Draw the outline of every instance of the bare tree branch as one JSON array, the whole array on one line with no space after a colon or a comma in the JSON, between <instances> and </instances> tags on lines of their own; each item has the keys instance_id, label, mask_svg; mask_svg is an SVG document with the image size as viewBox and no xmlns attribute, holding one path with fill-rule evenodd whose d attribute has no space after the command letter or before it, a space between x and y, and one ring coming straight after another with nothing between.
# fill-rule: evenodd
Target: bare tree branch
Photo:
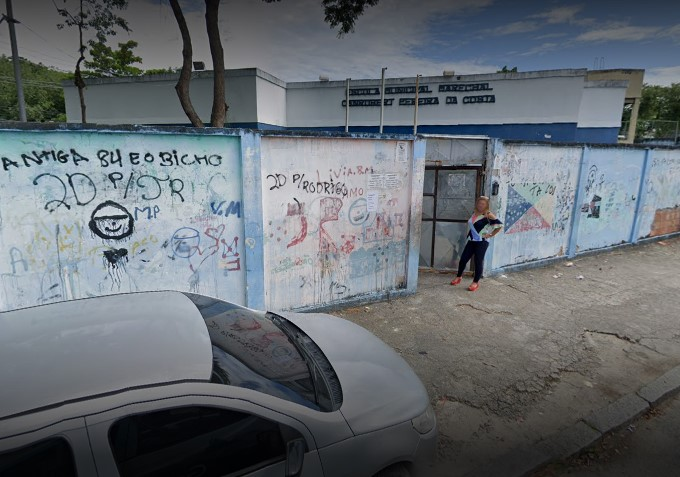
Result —
<instances>
[{"instance_id":1,"label":"bare tree branch","mask_svg":"<svg viewBox=\"0 0 680 477\"><path fill-rule=\"evenodd\" d=\"M224 127L226 116L225 89L225 69L223 49L220 36L218 20L220 0L205 0L206 8L205 19L213 65L213 102L211 116L211 127Z\"/></svg>"},{"instance_id":2,"label":"bare tree branch","mask_svg":"<svg viewBox=\"0 0 680 477\"><path fill-rule=\"evenodd\" d=\"M193 55L191 38L187 24L178 0L169 0L182 37L183 47L182 51L183 63L180 73L180 77L175 87L182 108L194 127L204 127L203 123L193 107L190 97L190 89L189 91L191 76Z\"/></svg>"}]
</instances>

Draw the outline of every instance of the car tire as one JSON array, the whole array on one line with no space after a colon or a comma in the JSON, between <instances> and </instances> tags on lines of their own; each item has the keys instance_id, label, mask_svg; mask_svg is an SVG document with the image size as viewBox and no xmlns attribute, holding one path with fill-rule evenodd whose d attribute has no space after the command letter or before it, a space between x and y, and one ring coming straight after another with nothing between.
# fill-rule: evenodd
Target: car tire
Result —
<instances>
[{"instance_id":1,"label":"car tire","mask_svg":"<svg viewBox=\"0 0 680 477\"><path fill-rule=\"evenodd\" d=\"M396 464L382 470L373 476L375 477L412 477L405 465L400 463L401 464Z\"/></svg>"}]
</instances>

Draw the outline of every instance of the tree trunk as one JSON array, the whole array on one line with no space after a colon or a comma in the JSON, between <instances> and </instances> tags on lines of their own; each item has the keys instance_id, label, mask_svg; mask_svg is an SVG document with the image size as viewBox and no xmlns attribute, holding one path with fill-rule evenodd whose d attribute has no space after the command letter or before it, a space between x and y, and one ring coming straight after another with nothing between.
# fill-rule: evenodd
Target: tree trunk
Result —
<instances>
[{"instance_id":1,"label":"tree trunk","mask_svg":"<svg viewBox=\"0 0 680 477\"><path fill-rule=\"evenodd\" d=\"M225 70L223 49L220 36L218 16L220 0L205 0L206 8L205 16L207 31L213 66L213 102L211 116L211 127L224 127L226 118L225 85Z\"/></svg>"},{"instance_id":2,"label":"tree trunk","mask_svg":"<svg viewBox=\"0 0 680 477\"><path fill-rule=\"evenodd\" d=\"M85 57L81 56L78 60L76 66L74 79L74 83L77 87L79 95L80 102L81 116L81 122L86 124L86 107L84 94L84 90L86 86L83 79L80 66Z\"/></svg>"},{"instance_id":3,"label":"tree trunk","mask_svg":"<svg viewBox=\"0 0 680 477\"><path fill-rule=\"evenodd\" d=\"M83 79L81 69L81 64L85 59L84 55L85 47L83 40L83 0L80 0L80 23L78 24L79 36L79 58L76 64L74 82L78 89L81 112L81 122L86 124L86 107L84 95L84 90L86 86Z\"/></svg>"},{"instance_id":4,"label":"tree trunk","mask_svg":"<svg viewBox=\"0 0 680 477\"><path fill-rule=\"evenodd\" d=\"M193 53L190 34L183 13L179 4L178 0L170 0L170 4L181 33L183 44L182 54L183 58L183 64L180 73L180 77L175 87L180 103L185 113L194 127L204 127L203 123L196 112L191 102L189 89L191 78Z\"/></svg>"}]
</instances>

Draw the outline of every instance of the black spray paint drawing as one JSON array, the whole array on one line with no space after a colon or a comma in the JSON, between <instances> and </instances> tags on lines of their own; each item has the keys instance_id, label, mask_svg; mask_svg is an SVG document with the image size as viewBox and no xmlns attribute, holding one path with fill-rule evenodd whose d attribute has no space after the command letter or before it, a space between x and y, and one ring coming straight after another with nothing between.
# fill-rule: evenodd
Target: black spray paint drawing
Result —
<instances>
[{"instance_id":1,"label":"black spray paint drawing","mask_svg":"<svg viewBox=\"0 0 680 477\"><path fill-rule=\"evenodd\" d=\"M119 241L127 238L134 232L134 219L128 210L118 203L111 201L105 201L97 206L92 213L89 227L93 234L105 240L112 240ZM112 289L115 285L120 289L123 275L125 272L125 264L128 260L128 250L125 248L112 248L103 252L103 260L112 281Z\"/></svg>"},{"instance_id":2,"label":"black spray paint drawing","mask_svg":"<svg viewBox=\"0 0 680 477\"><path fill-rule=\"evenodd\" d=\"M97 206L92 213L89 225L90 230L97 236L106 240L121 240L128 237L133 233L134 227L134 219L128 210L123 206L112 201L105 201Z\"/></svg>"},{"instance_id":3,"label":"black spray paint drawing","mask_svg":"<svg viewBox=\"0 0 680 477\"><path fill-rule=\"evenodd\" d=\"M589 213L587 217L590 218L599 218L600 216L600 206L602 198L598 195L594 195L589 205L590 212Z\"/></svg>"},{"instance_id":4,"label":"black spray paint drawing","mask_svg":"<svg viewBox=\"0 0 680 477\"><path fill-rule=\"evenodd\" d=\"M112 280L113 285L115 285L120 289L122 280L122 276L125 271L125 264L128 260L128 250L124 248L117 249L113 248L103 252L104 262L107 268L109 275Z\"/></svg>"}]
</instances>

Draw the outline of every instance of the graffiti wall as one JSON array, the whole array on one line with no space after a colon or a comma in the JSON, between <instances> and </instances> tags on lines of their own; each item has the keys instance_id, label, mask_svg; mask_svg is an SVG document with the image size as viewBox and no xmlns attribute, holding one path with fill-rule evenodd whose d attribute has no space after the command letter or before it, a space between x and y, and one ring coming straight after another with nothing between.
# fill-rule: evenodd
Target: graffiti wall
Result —
<instances>
[{"instance_id":1,"label":"graffiti wall","mask_svg":"<svg viewBox=\"0 0 680 477\"><path fill-rule=\"evenodd\" d=\"M165 289L186 290L225 298L238 303L244 302L245 282L243 263L240 144L239 137L60 131L0 131L0 159L2 163L0 186L0 252L5 255L0 258L0 309L4 310L56 301L115 293Z\"/></svg>"},{"instance_id":2,"label":"graffiti wall","mask_svg":"<svg viewBox=\"0 0 680 477\"><path fill-rule=\"evenodd\" d=\"M265 302L269 308L278 309L331 304L360 295L402 289L406 286L411 195L411 167L412 143L405 141L329 138L262 137L262 173L265 282Z\"/></svg>"},{"instance_id":3,"label":"graffiti wall","mask_svg":"<svg viewBox=\"0 0 680 477\"><path fill-rule=\"evenodd\" d=\"M639 238L660 236L671 233L680 232L680 150L664 150L660 149L652 152L649 159L649 170L644 186L644 206L642 211Z\"/></svg>"},{"instance_id":4,"label":"graffiti wall","mask_svg":"<svg viewBox=\"0 0 680 477\"><path fill-rule=\"evenodd\" d=\"M629 241L635 217L645 154L644 150L631 149L599 148L590 150L586 156L583 178L581 185L583 201L579 205L578 213L581 215L578 228L577 251L586 251L623 243Z\"/></svg>"},{"instance_id":5,"label":"graffiti wall","mask_svg":"<svg viewBox=\"0 0 680 477\"><path fill-rule=\"evenodd\" d=\"M498 183L498 194L492 200L493 208L504 225L504 233L494 238L493 257L493 268L564 255L567 249L581 156L581 148L550 147L545 145L501 144L497 142L495 147L491 181Z\"/></svg>"},{"instance_id":6,"label":"graffiti wall","mask_svg":"<svg viewBox=\"0 0 680 477\"><path fill-rule=\"evenodd\" d=\"M486 264L493 271L517 265L591 251L628 243L635 243L639 239L662 236L680 232L680 150L667 148L647 149L632 147L598 147L511 143L493 141L493 156L487 188L498 182L498 194L492 197L492 204L504 224L504 232L495 238Z\"/></svg>"}]
</instances>

